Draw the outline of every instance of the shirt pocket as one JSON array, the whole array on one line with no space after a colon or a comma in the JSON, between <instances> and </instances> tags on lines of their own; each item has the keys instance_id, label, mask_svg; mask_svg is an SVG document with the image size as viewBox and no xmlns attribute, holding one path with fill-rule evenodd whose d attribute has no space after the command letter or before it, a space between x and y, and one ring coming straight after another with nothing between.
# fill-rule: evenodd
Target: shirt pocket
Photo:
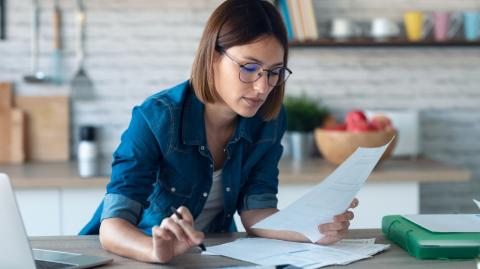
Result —
<instances>
[{"instance_id":1,"label":"shirt pocket","mask_svg":"<svg viewBox=\"0 0 480 269\"><path fill-rule=\"evenodd\" d=\"M153 194L149 200L155 211L165 213L166 215L170 215L172 206L176 208L186 204L188 200L192 197L193 192L193 188L192 183L187 181L184 177L176 172L170 168L165 168L161 170L163 170L157 178L155 185Z\"/></svg>"}]
</instances>

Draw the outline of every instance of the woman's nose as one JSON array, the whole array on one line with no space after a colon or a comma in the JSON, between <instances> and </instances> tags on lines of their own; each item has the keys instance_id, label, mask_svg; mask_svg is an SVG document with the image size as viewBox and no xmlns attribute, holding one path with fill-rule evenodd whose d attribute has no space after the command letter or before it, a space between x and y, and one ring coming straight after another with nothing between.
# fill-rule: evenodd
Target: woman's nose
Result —
<instances>
[{"instance_id":1,"label":"woman's nose","mask_svg":"<svg viewBox=\"0 0 480 269\"><path fill-rule=\"evenodd\" d=\"M271 87L269 86L268 79L268 74L266 71L262 71L262 72L258 74L259 76L258 80L254 82L254 87L255 91L261 94L263 94L268 91Z\"/></svg>"}]
</instances>

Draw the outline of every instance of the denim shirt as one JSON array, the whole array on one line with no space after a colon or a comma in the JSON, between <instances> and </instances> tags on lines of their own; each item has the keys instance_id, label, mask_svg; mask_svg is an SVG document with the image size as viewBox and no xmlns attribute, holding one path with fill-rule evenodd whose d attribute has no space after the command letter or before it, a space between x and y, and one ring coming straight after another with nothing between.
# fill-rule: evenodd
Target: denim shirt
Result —
<instances>
[{"instance_id":1,"label":"denim shirt","mask_svg":"<svg viewBox=\"0 0 480 269\"><path fill-rule=\"evenodd\" d=\"M146 234L151 236L151 228L161 223L163 219L171 215L170 207L186 206L195 218L199 216L205 204L211 188L214 162L207 145L204 121L204 105L196 96L188 81L166 90L150 96L142 105L134 107L130 124L122 135L120 144L113 155L111 180L107 186L106 195L91 220L79 234L98 234L101 220L116 217L124 219L136 226ZM280 141L285 131L286 125L285 113L283 107L277 118L267 122L258 114L250 118L238 117L236 130L225 148L226 158L223 165L222 179L224 200L224 211L216 216L203 232L218 232L235 231L234 213L252 209L275 208L277 204L278 178L278 163L283 150Z\"/></svg>"}]
</instances>

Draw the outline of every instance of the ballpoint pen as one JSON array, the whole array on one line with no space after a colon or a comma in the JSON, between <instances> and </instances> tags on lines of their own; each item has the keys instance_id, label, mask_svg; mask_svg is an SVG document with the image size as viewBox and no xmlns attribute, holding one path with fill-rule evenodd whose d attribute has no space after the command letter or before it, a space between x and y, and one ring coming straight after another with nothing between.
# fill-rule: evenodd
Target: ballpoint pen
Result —
<instances>
[{"instance_id":1,"label":"ballpoint pen","mask_svg":"<svg viewBox=\"0 0 480 269\"><path fill-rule=\"evenodd\" d=\"M170 207L172 208L170 208L172 212L176 215L178 219L182 220L183 219L181 214L172 206ZM204 244L202 243L201 242L198 246L204 251L206 251L206 248Z\"/></svg>"}]
</instances>

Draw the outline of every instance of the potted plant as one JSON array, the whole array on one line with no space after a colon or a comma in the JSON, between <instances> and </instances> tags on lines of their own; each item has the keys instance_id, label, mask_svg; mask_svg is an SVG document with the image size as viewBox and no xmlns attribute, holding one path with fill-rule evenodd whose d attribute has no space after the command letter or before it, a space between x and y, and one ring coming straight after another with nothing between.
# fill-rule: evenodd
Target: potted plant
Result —
<instances>
[{"instance_id":1,"label":"potted plant","mask_svg":"<svg viewBox=\"0 0 480 269\"><path fill-rule=\"evenodd\" d=\"M287 131L284 137L283 143L285 148L285 155L291 155L293 160L302 160L311 156L315 149L313 134L313 130L317 127L322 126L325 119L329 114L328 109L324 107L319 106L320 102L305 95L299 96L287 96L284 100L284 106L286 111L287 123Z\"/></svg>"}]
</instances>

